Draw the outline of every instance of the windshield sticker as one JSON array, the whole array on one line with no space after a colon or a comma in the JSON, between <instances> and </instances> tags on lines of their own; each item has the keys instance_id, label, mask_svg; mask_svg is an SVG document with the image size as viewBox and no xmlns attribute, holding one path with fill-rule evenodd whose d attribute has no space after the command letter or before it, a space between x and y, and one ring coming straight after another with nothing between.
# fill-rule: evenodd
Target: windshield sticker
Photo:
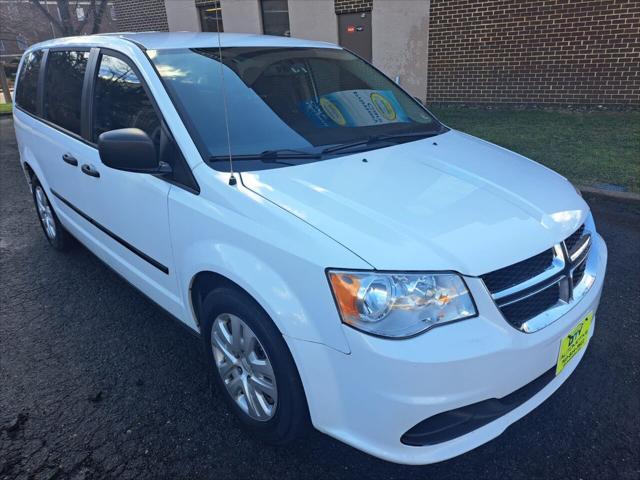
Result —
<instances>
[{"instance_id":1,"label":"windshield sticker","mask_svg":"<svg viewBox=\"0 0 640 480\"><path fill-rule=\"evenodd\" d=\"M320 96L319 101L313 100L301 101L301 107L307 117L320 127L333 127L338 126L357 127L407 122L411 121L391 91L379 90L350 90L335 92Z\"/></svg>"}]
</instances>

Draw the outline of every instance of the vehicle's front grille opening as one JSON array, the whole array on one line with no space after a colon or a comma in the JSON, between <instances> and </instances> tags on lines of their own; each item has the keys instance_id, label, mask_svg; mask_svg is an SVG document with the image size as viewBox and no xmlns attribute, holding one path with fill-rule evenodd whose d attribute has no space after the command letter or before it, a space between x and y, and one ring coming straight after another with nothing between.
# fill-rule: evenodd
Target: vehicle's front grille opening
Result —
<instances>
[{"instance_id":1,"label":"vehicle's front grille opening","mask_svg":"<svg viewBox=\"0 0 640 480\"><path fill-rule=\"evenodd\" d=\"M553 249L549 249L539 254L525 260L495 271L486 274L481 277L490 292L495 293L508 289L534 277L542 273L550 267L553 261L554 253Z\"/></svg>"},{"instance_id":2,"label":"vehicle's front grille opening","mask_svg":"<svg viewBox=\"0 0 640 480\"><path fill-rule=\"evenodd\" d=\"M581 241L585 231L585 226L583 223L578 229L578 230L571 235L565 240L565 244L566 248L569 253L569 255L573 255L575 253L582 243Z\"/></svg>"},{"instance_id":3,"label":"vehicle's front grille opening","mask_svg":"<svg viewBox=\"0 0 640 480\"><path fill-rule=\"evenodd\" d=\"M574 288L581 282L585 272L587 263L585 259L579 266L574 269L572 277L573 281L573 286Z\"/></svg>"},{"instance_id":4,"label":"vehicle's front grille opening","mask_svg":"<svg viewBox=\"0 0 640 480\"><path fill-rule=\"evenodd\" d=\"M501 310L505 318L509 323L518 328L528 320L542 313L555 305L560 300L560 288L558 283L551 286L524 299L502 307Z\"/></svg>"},{"instance_id":5,"label":"vehicle's front grille opening","mask_svg":"<svg viewBox=\"0 0 640 480\"><path fill-rule=\"evenodd\" d=\"M562 242L543 252L525 260L480 276L505 319L515 328L528 332L537 331L545 321L554 321L544 317L533 323L528 321L557 305L568 304L573 300L574 289L579 286L585 276L590 248L590 234L584 224Z\"/></svg>"}]
</instances>

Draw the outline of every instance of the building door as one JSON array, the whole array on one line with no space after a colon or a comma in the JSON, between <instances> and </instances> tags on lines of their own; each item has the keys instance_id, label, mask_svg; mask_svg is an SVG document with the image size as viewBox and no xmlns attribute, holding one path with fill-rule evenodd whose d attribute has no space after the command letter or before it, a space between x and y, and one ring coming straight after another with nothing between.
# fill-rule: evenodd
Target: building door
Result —
<instances>
[{"instance_id":1,"label":"building door","mask_svg":"<svg viewBox=\"0 0 640 480\"><path fill-rule=\"evenodd\" d=\"M339 41L340 45L354 52L370 62L372 59L372 53L371 12L365 12L363 13L351 13L338 15L339 27Z\"/></svg>"}]
</instances>

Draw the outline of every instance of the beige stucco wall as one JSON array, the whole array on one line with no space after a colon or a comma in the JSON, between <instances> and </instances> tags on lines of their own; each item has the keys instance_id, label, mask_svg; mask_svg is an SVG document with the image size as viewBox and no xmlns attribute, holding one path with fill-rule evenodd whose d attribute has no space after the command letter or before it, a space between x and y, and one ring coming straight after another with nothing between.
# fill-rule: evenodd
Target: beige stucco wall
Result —
<instances>
[{"instance_id":1,"label":"beige stucco wall","mask_svg":"<svg viewBox=\"0 0 640 480\"><path fill-rule=\"evenodd\" d=\"M164 0L169 31L193 31L197 32L201 30L201 28L197 10L193 1L177 0Z\"/></svg>"},{"instance_id":2,"label":"beige stucco wall","mask_svg":"<svg viewBox=\"0 0 640 480\"><path fill-rule=\"evenodd\" d=\"M373 37L372 41L373 59L373 64L393 79L400 75L400 85L413 95L424 100L426 96L428 33L430 0L375 0L373 4L372 17L372 27Z\"/></svg>"},{"instance_id":3,"label":"beige stucco wall","mask_svg":"<svg viewBox=\"0 0 640 480\"><path fill-rule=\"evenodd\" d=\"M260 9L258 0L221 0L223 27L225 32L238 33L262 33L262 27Z\"/></svg>"},{"instance_id":4,"label":"beige stucco wall","mask_svg":"<svg viewBox=\"0 0 640 480\"><path fill-rule=\"evenodd\" d=\"M428 35L430 0L375 0L373 4L372 19L372 40L373 64L392 78L400 75L400 84L413 95L422 99L426 98ZM292 37L294 37L338 43L338 23L334 8L334 0L289 0L289 13ZM262 33L262 27L259 0L221 0L224 32ZM165 0L168 24L171 31L189 30L200 31L200 22L193 0Z\"/></svg>"},{"instance_id":5,"label":"beige stucco wall","mask_svg":"<svg viewBox=\"0 0 640 480\"><path fill-rule=\"evenodd\" d=\"M338 43L338 34L337 19L334 6L334 0L289 0L288 3L291 33L291 37L322 41L327 41L333 43Z\"/></svg>"}]
</instances>

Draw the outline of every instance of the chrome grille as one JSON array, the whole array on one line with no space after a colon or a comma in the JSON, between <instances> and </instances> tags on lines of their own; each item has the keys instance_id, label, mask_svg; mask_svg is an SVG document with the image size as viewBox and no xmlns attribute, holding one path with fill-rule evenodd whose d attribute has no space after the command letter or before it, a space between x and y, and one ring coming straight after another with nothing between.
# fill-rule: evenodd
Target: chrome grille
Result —
<instances>
[{"instance_id":1,"label":"chrome grille","mask_svg":"<svg viewBox=\"0 0 640 480\"><path fill-rule=\"evenodd\" d=\"M566 304L572 302L574 291L584 279L587 263L587 258L591 243L591 237L584 224L562 242L543 252L525 260L481 276L493 299L507 322L516 328L529 333L544 327L553 321L548 318L538 323L534 321L559 304Z\"/></svg>"}]
</instances>

